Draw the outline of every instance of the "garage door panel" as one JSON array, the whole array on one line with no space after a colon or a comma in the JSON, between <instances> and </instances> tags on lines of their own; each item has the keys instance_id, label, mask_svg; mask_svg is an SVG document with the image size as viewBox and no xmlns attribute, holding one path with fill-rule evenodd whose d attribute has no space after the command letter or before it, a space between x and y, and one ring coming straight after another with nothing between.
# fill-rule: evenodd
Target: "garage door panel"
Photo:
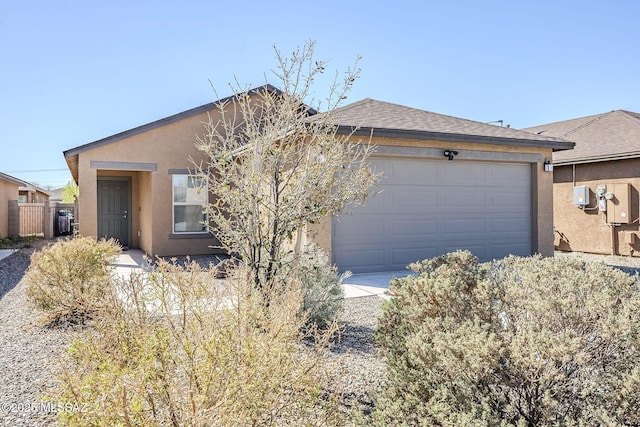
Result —
<instances>
[{"instance_id":1,"label":"garage door panel","mask_svg":"<svg viewBox=\"0 0 640 427\"><path fill-rule=\"evenodd\" d=\"M490 224L490 229L491 233L508 233L512 235L515 233L519 233L528 234L523 232L530 224L530 218L526 217L522 217L520 218L495 218L491 219Z\"/></svg>"},{"instance_id":2,"label":"garage door panel","mask_svg":"<svg viewBox=\"0 0 640 427\"><path fill-rule=\"evenodd\" d=\"M444 221L444 234L450 235L463 234L471 238L475 236L484 237L486 233L485 226L485 222L484 218L468 218L466 219L450 219Z\"/></svg>"},{"instance_id":3,"label":"garage door panel","mask_svg":"<svg viewBox=\"0 0 640 427\"><path fill-rule=\"evenodd\" d=\"M414 236L423 237L436 237L438 229L438 222L435 220L413 220L396 220L391 223L391 236L400 236L403 238Z\"/></svg>"},{"instance_id":4,"label":"garage door panel","mask_svg":"<svg viewBox=\"0 0 640 427\"><path fill-rule=\"evenodd\" d=\"M522 191L509 191L496 193L490 195L491 206L496 207L507 207L516 210L521 209L528 210L530 206L530 193L526 193Z\"/></svg>"},{"instance_id":5,"label":"garage door panel","mask_svg":"<svg viewBox=\"0 0 640 427\"><path fill-rule=\"evenodd\" d=\"M442 171L441 175L441 182L443 185L454 186L460 186L475 185L480 182L484 182L486 178L486 171L482 164L458 161L456 162L447 162L440 165Z\"/></svg>"},{"instance_id":6,"label":"garage door panel","mask_svg":"<svg viewBox=\"0 0 640 427\"><path fill-rule=\"evenodd\" d=\"M379 242L384 236L384 229L385 225L383 219L362 218L358 221L347 221L347 217L342 217L342 221L334 224L333 231L333 235L332 239L339 245L346 244L354 244L370 242Z\"/></svg>"},{"instance_id":7,"label":"garage door panel","mask_svg":"<svg viewBox=\"0 0 640 427\"><path fill-rule=\"evenodd\" d=\"M357 213L370 212L372 211L376 212L381 209L382 209L391 204L392 193L383 189L380 193L368 198L365 205L356 207L352 211L353 214Z\"/></svg>"},{"instance_id":8,"label":"garage door panel","mask_svg":"<svg viewBox=\"0 0 640 427\"><path fill-rule=\"evenodd\" d=\"M406 210L410 212L418 212L428 210L426 211L437 209L433 200L437 200L437 191L416 186L411 188L406 188L400 187L394 190L391 197L391 203L388 207L390 211L395 212L399 210Z\"/></svg>"},{"instance_id":9,"label":"garage door panel","mask_svg":"<svg viewBox=\"0 0 640 427\"><path fill-rule=\"evenodd\" d=\"M480 207L484 209L485 203L485 195L476 191L452 191L450 190L444 194L442 198L442 203L440 207L445 209L450 208L467 208L472 209Z\"/></svg>"},{"instance_id":10,"label":"garage door panel","mask_svg":"<svg viewBox=\"0 0 640 427\"><path fill-rule=\"evenodd\" d=\"M495 165L495 167L489 168L489 180L488 184L498 186L509 186L513 182L518 182L524 179L530 182L531 178L531 173L529 170L527 175L522 175L522 165L500 163Z\"/></svg>"},{"instance_id":11,"label":"garage door panel","mask_svg":"<svg viewBox=\"0 0 640 427\"><path fill-rule=\"evenodd\" d=\"M391 261L396 270L402 270L406 268L408 264L415 262L415 261L434 257L438 255L438 249L435 247L420 247L416 248L412 248L396 249L392 251L392 257Z\"/></svg>"},{"instance_id":12,"label":"garage door panel","mask_svg":"<svg viewBox=\"0 0 640 427\"><path fill-rule=\"evenodd\" d=\"M350 265L349 270L355 273L356 272L379 271L378 267L389 263L385 262L385 250L370 250L366 251L356 250L348 250L334 252L334 256L338 257L346 265Z\"/></svg>"},{"instance_id":13,"label":"garage door panel","mask_svg":"<svg viewBox=\"0 0 640 427\"><path fill-rule=\"evenodd\" d=\"M386 166L383 175L382 185L411 185L416 184L416 179L418 178L422 181L436 182L438 178L438 172L437 168L425 168L418 162L412 162L398 163L397 161L389 159L389 160L385 162Z\"/></svg>"},{"instance_id":14,"label":"garage door panel","mask_svg":"<svg viewBox=\"0 0 640 427\"><path fill-rule=\"evenodd\" d=\"M460 249L467 249L484 261L511 253L527 255L531 253L532 229L531 170L529 164L511 164L465 161L390 159L374 159L376 170L384 170L385 177L381 185L382 192L368 201L366 207L354 210L353 215L340 216L340 222L334 221L332 246L334 263L342 270L350 269L353 273L404 269L409 263Z\"/></svg>"}]
</instances>

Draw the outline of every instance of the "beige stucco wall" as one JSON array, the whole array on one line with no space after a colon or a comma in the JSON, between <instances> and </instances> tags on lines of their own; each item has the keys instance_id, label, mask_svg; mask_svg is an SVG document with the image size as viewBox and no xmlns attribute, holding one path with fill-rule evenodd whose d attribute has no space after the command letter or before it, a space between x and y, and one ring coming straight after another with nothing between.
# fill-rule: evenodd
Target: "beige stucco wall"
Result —
<instances>
[{"instance_id":1,"label":"beige stucco wall","mask_svg":"<svg viewBox=\"0 0 640 427\"><path fill-rule=\"evenodd\" d=\"M131 179L131 247L142 249L149 254L162 256L211 254L217 252L210 247L218 242L209 235L204 238L176 238L172 233L172 179L171 170L194 170L194 165L189 159L199 162L204 159L201 152L195 148L196 136L204 133L204 122L208 120L207 114L203 113L135 135L81 152L78 157L78 177L80 192L79 227L80 235L97 236L97 189L96 180L104 176L117 176ZM100 162L100 167L92 166L90 162ZM145 170L152 164L156 170Z\"/></svg>"},{"instance_id":2,"label":"beige stucco wall","mask_svg":"<svg viewBox=\"0 0 640 427\"><path fill-rule=\"evenodd\" d=\"M556 166L554 172L554 209L555 231L554 242L556 249L564 251L573 251L604 254L615 253L621 255L640 256L640 243L630 244L625 242L625 234L632 233L640 235L638 222L639 212L638 201L640 160L630 159L617 161L575 165L575 185L587 185L590 190L590 204L587 208L596 206L596 201L595 191L598 184L605 184L609 187L616 183L627 183L631 185L630 219L631 223L614 227L613 234L611 227L607 223L607 216L596 209L592 210L582 210L573 203L573 194L574 180L573 165L561 166Z\"/></svg>"},{"instance_id":3,"label":"beige stucco wall","mask_svg":"<svg viewBox=\"0 0 640 427\"><path fill-rule=\"evenodd\" d=\"M8 204L9 200L18 200L19 188L18 184L13 183L0 179L0 238L4 238L8 237L8 212L9 206Z\"/></svg>"},{"instance_id":4,"label":"beige stucco wall","mask_svg":"<svg viewBox=\"0 0 640 427\"><path fill-rule=\"evenodd\" d=\"M395 147L412 147L425 150L418 150L414 155L425 158L435 158L445 160L441 150L448 149L454 149L460 152L458 158L463 158L487 161L499 161L522 162L531 164L532 176L532 205L533 209L532 216L534 220L533 229L533 253L539 253L545 256L552 256L554 251L553 236L553 174L544 170L543 162L551 157L552 153L551 149L527 147L435 141L382 138L373 138L372 144L378 146L380 151L387 153L393 152ZM303 243L314 242L330 255L332 250L331 233L332 219L328 217L319 223L309 227Z\"/></svg>"}]
</instances>

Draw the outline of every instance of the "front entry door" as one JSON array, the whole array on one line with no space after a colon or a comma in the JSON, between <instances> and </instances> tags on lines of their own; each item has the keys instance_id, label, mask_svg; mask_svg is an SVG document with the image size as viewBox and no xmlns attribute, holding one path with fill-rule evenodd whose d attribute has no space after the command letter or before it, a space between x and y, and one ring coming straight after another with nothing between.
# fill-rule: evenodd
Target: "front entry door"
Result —
<instances>
[{"instance_id":1,"label":"front entry door","mask_svg":"<svg viewBox=\"0 0 640 427\"><path fill-rule=\"evenodd\" d=\"M129 246L129 227L130 209L129 182L125 180L98 180L98 231L99 237L112 238L118 241L120 245L126 248Z\"/></svg>"}]
</instances>

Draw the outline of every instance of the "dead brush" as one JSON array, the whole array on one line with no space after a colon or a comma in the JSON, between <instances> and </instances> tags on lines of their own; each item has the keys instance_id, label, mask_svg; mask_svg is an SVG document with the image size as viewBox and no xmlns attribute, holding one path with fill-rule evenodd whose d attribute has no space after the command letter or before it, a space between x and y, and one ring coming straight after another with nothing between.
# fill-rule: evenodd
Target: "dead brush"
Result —
<instances>
[{"instance_id":1,"label":"dead brush","mask_svg":"<svg viewBox=\"0 0 640 427\"><path fill-rule=\"evenodd\" d=\"M57 399L62 402L87 402L88 412L61 413L59 420L63 425L275 425L343 425L345 415L337 409L336 399L326 396L326 375L322 363L332 330L318 332L311 351L303 346L305 318L299 315L302 295L299 284L293 282L274 290L266 307L262 294L246 278L248 273L238 266L226 280L215 279L216 269L205 269L192 262L184 266L161 260L152 270L117 280L107 297L110 307L96 324L94 332L75 342L69 351Z\"/></svg>"},{"instance_id":2,"label":"dead brush","mask_svg":"<svg viewBox=\"0 0 640 427\"><path fill-rule=\"evenodd\" d=\"M27 284L27 298L30 303L46 313L42 320L46 324L77 323L82 324L95 317L104 309L106 292L110 288L111 272L110 266L122 249L112 240L96 240L92 238L84 237L59 241L33 253L31 257L31 262L25 277Z\"/></svg>"}]
</instances>

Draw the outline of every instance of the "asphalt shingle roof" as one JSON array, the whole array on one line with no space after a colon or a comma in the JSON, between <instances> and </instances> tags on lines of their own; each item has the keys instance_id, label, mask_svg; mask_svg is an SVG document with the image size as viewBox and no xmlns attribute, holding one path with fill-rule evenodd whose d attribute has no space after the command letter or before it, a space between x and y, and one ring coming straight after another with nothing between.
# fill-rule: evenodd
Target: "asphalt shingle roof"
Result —
<instances>
[{"instance_id":1,"label":"asphalt shingle roof","mask_svg":"<svg viewBox=\"0 0 640 427\"><path fill-rule=\"evenodd\" d=\"M387 102L367 98L332 111L332 113L342 133L351 133L353 128L360 128L355 134L370 135L372 130L376 136L382 136L413 139L427 139L449 141L547 147L556 150L565 150L573 148L573 143L561 138L544 135L537 135L522 131L440 114ZM77 165L79 153L166 125L214 109L220 104L232 100L234 95L126 131L64 151L65 158L74 178L77 183ZM267 84L250 90L249 93L257 93L263 90L280 92L278 88ZM308 120L313 121L319 117L314 109L309 109L310 116Z\"/></svg>"},{"instance_id":2,"label":"asphalt shingle roof","mask_svg":"<svg viewBox=\"0 0 640 427\"><path fill-rule=\"evenodd\" d=\"M569 140L553 136L531 134L523 131L441 114L387 102L367 98L337 109L333 111L333 122L346 129L357 127L361 129L360 134L366 134L373 129L374 135L413 138L426 138L475 142L485 142L489 143L508 140L510 144L536 145L551 146L555 149L570 149L572 144ZM316 116L312 116L308 120L313 121Z\"/></svg>"},{"instance_id":3,"label":"asphalt shingle roof","mask_svg":"<svg viewBox=\"0 0 640 427\"><path fill-rule=\"evenodd\" d=\"M555 164L582 163L622 159L627 158L640 157L640 114L623 110L615 110L610 112L537 126L528 128L523 130L539 135L544 135L564 138L577 142L574 150L553 153L553 160Z\"/></svg>"}]
</instances>

